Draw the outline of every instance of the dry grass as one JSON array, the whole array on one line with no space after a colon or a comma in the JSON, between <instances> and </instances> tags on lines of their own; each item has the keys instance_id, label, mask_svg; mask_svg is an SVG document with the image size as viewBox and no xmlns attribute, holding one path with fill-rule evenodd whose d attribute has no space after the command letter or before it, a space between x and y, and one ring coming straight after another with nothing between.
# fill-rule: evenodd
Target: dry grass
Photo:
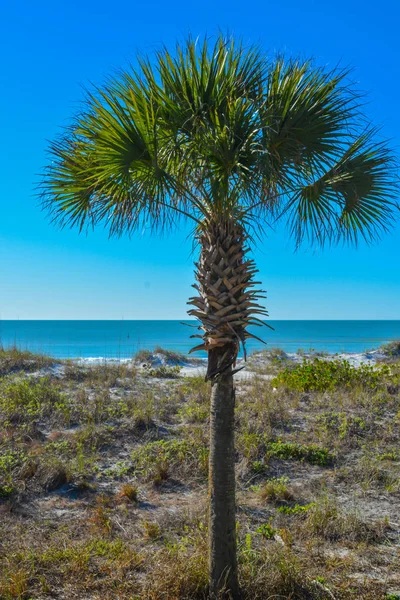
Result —
<instances>
[{"instance_id":1,"label":"dry grass","mask_svg":"<svg viewBox=\"0 0 400 600\"><path fill-rule=\"evenodd\" d=\"M31 357L0 379L0 517L3 526L0 547L0 600L84 598L90 600L183 600L207 598L206 524L209 386L201 378L149 380L127 364L88 369L69 363L62 378L26 375L47 359ZM400 457L397 449L400 432L400 400L398 391L383 379L375 390L356 386L326 391L305 392L274 387L261 373L238 386L236 425L238 484L238 536L240 576L244 600L266 600L274 597L293 600L350 599L383 600L398 589ZM271 368L278 373L287 362L277 355ZM392 372L400 370L396 362L391 364Z\"/></svg>"},{"instance_id":2,"label":"dry grass","mask_svg":"<svg viewBox=\"0 0 400 600\"><path fill-rule=\"evenodd\" d=\"M57 360L41 354L34 354L26 350L22 350L15 347L5 349L0 345L0 376L2 376L20 371L24 371L29 372L37 370L41 368L53 365L57 363Z\"/></svg>"}]
</instances>

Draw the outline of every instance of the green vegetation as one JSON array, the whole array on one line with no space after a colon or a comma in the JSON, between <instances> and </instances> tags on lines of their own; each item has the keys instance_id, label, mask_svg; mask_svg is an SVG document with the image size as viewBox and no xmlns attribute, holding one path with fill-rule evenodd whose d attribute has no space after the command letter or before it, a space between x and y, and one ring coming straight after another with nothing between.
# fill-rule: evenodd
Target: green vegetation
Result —
<instances>
[{"instance_id":1,"label":"green vegetation","mask_svg":"<svg viewBox=\"0 0 400 600\"><path fill-rule=\"evenodd\" d=\"M22 350L16 347L7 348L3 348L0 343L0 377L10 373L21 371L29 372L38 370L45 367L48 367L57 363L57 360L40 354L34 354L26 350Z\"/></svg>"},{"instance_id":2,"label":"green vegetation","mask_svg":"<svg viewBox=\"0 0 400 600\"><path fill-rule=\"evenodd\" d=\"M0 414L5 426L9 426L18 424L31 425L45 418L60 418L66 422L69 418L70 411L68 401L61 392L59 388L51 384L49 378L43 378L36 380L14 379L3 379L0 383Z\"/></svg>"},{"instance_id":3,"label":"green vegetation","mask_svg":"<svg viewBox=\"0 0 400 600\"><path fill-rule=\"evenodd\" d=\"M208 582L206 552L207 529L208 411L210 384L200 377L150 379L128 365L82 366L69 362L60 364L63 377L32 375L31 369L14 371L0 378L0 516L2 523L0 558L0 600L25 600L55 595L150 600L206 599ZM398 454L400 395L389 384L399 367L394 361L387 376L383 370L379 388L344 386L327 392L288 390L256 375L238 383L236 412L239 570L245 600L265 600L265 592L284 598L320 600L323 592L313 581L332 591L336 600L384 600L400 578L395 552L399 544L396 528L400 485L400 462ZM356 579L367 558L374 574L384 572L388 583L380 583L366 573L362 580ZM285 360L273 365L277 373L287 368Z\"/></svg>"},{"instance_id":4,"label":"green vegetation","mask_svg":"<svg viewBox=\"0 0 400 600\"><path fill-rule=\"evenodd\" d=\"M273 539L276 533L276 528L275 530L271 524L272 523L266 523L256 528L256 533L260 534L267 539Z\"/></svg>"},{"instance_id":5,"label":"green vegetation","mask_svg":"<svg viewBox=\"0 0 400 600\"><path fill-rule=\"evenodd\" d=\"M331 541L336 541L342 539L353 541L378 542L383 542L386 538L386 533L388 526L387 520L383 519L372 522L362 521L356 511L348 512L340 510L335 500L326 495L317 500L307 512L307 517L304 526L305 530Z\"/></svg>"},{"instance_id":6,"label":"green vegetation","mask_svg":"<svg viewBox=\"0 0 400 600\"><path fill-rule=\"evenodd\" d=\"M397 165L390 147L376 136L376 129L361 112L361 95L350 83L347 70L318 68L309 60L265 56L256 46L247 48L239 41L219 35L212 45L207 36L202 42L191 37L170 51L163 47L152 59L140 57L136 71L131 68L108 79L105 85L88 93L71 126L50 145L49 161L40 187L44 206L57 224L76 226L80 230L103 223L113 235L131 234L145 226L161 233L165 228L178 230L183 220L189 223L200 249L200 258L195 264L198 295L191 297L189 314L197 319L201 342L193 349L208 351L207 378L213 382L212 412L221 416L210 420L211 466L209 472L210 595L216 597L227 591L235 598L240 596L236 555L235 454L217 451L221 441L230 449L234 442L234 402L233 369L240 342L255 335L247 330L269 314L260 302L263 293L254 287L255 261L245 255L273 222L283 220L297 246L306 241L318 244L376 239L392 225L397 208ZM303 376L290 382L293 389L321 389L316 381ZM329 389L326 376L321 388Z\"/></svg>"},{"instance_id":7,"label":"green vegetation","mask_svg":"<svg viewBox=\"0 0 400 600\"><path fill-rule=\"evenodd\" d=\"M383 345L378 349L382 352L390 357L399 357L400 355L400 340L396 340Z\"/></svg>"},{"instance_id":8,"label":"green vegetation","mask_svg":"<svg viewBox=\"0 0 400 600\"><path fill-rule=\"evenodd\" d=\"M169 441L163 440L155 441L140 447L131 453L132 467L133 471L136 475L159 484L168 479L171 473L190 473L192 476L196 474L203 475L207 474L208 462L208 449L192 441L186 440L173 440Z\"/></svg>"},{"instance_id":9,"label":"green vegetation","mask_svg":"<svg viewBox=\"0 0 400 600\"><path fill-rule=\"evenodd\" d=\"M307 445L303 445L298 443L284 442L279 441L267 444L267 456L270 458L278 458L284 460L294 460L305 461L315 465L326 466L332 464L334 457L328 450L315 444Z\"/></svg>"},{"instance_id":10,"label":"green vegetation","mask_svg":"<svg viewBox=\"0 0 400 600\"><path fill-rule=\"evenodd\" d=\"M272 380L272 384L276 386L283 386L290 390L302 391L306 392L315 391L325 392L343 388L360 387L373 390L382 386L382 382L384 378L399 384L400 380L398 374L392 375L390 368L386 365L382 365L375 367L364 364L356 368L347 361L342 359L330 360L324 360L317 358L313 360L305 360L300 364L292 368L287 368L283 370Z\"/></svg>"},{"instance_id":11,"label":"green vegetation","mask_svg":"<svg viewBox=\"0 0 400 600\"><path fill-rule=\"evenodd\" d=\"M293 493L288 486L289 480L287 477L281 477L279 478L273 478L266 481L266 482L260 490L260 496L263 501L272 503L277 504L287 503L293 499Z\"/></svg>"},{"instance_id":12,"label":"green vegetation","mask_svg":"<svg viewBox=\"0 0 400 600\"><path fill-rule=\"evenodd\" d=\"M285 505L281 506L278 507L277 511L286 515L303 515L309 511L309 510L315 506L314 502L304 505L296 504L293 506L289 506Z\"/></svg>"},{"instance_id":13,"label":"green vegetation","mask_svg":"<svg viewBox=\"0 0 400 600\"><path fill-rule=\"evenodd\" d=\"M200 364L202 363L201 359L190 358L185 354L158 346L157 346L152 350L144 349L137 352L134 358L136 363L143 363L153 367L155 363L159 364L160 359L164 361L167 366L180 365L189 361L190 360L191 364Z\"/></svg>"},{"instance_id":14,"label":"green vegetation","mask_svg":"<svg viewBox=\"0 0 400 600\"><path fill-rule=\"evenodd\" d=\"M177 365L175 366L170 366L160 365L162 366L148 367L146 366L144 370L143 375L148 377L159 378L173 379L178 378L181 370L181 367Z\"/></svg>"}]
</instances>

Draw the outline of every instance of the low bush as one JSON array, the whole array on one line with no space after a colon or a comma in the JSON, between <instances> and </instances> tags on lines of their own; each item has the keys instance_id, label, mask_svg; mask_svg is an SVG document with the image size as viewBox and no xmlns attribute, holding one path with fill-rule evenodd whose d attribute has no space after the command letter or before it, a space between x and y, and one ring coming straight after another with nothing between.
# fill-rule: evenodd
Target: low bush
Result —
<instances>
[{"instance_id":1,"label":"low bush","mask_svg":"<svg viewBox=\"0 0 400 600\"><path fill-rule=\"evenodd\" d=\"M175 366L167 366L163 365L159 366L149 367L147 365L143 371L143 375L147 377L166 379L174 379L179 378L181 369L181 367L177 365Z\"/></svg>"},{"instance_id":2,"label":"low bush","mask_svg":"<svg viewBox=\"0 0 400 600\"><path fill-rule=\"evenodd\" d=\"M139 447L132 452L131 456L133 472L147 480L152 480L158 484L168 479L170 473L174 472L178 474L182 471L196 475L203 475L207 473L208 459L208 448L188 440L176 440L158 440Z\"/></svg>"},{"instance_id":3,"label":"low bush","mask_svg":"<svg viewBox=\"0 0 400 600\"><path fill-rule=\"evenodd\" d=\"M30 372L48 366L52 365L58 362L56 359L40 354L35 354L29 351L16 348L18 347L3 348L0 344L0 376L2 376L14 372L23 371Z\"/></svg>"},{"instance_id":4,"label":"low bush","mask_svg":"<svg viewBox=\"0 0 400 600\"><path fill-rule=\"evenodd\" d=\"M266 502L270 502L274 504L278 504L287 503L293 499L293 494L292 490L288 487L289 479L286 477L282 477L278 478L272 478L266 481L266 482L261 488L259 492L261 499Z\"/></svg>"},{"instance_id":5,"label":"low bush","mask_svg":"<svg viewBox=\"0 0 400 600\"><path fill-rule=\"evenodd\" d=\"M309 445L303 445L298 443L282 442L273 442L268 444L267 445L267 456L287 460L293 459L307 462L311 464L322 466L329 466L334 460L334 456L326 449L315 444Z\"/></svg>"},{"instance_id":6,"label":"low bush","mask_svg":"<svg viewBox=\"0 0 400 600\"><path fill-rule=\"evenodd\" d=\"M389 356L395 357L399 357L400 355L400 340L395 340L393 341L388 343L381 346L379 349L381 351L385 354Z\"/></svg>"},{"instance_id":7,"label":"low bush","mask_svg":"<svg viewBox=\"0 0 400 600\"><path fill-rule=\"evenodd\" d=\"M313 361L305 360L300 364L293 368L286 368L279 372L275 378L270 383L276 387L282 386L288 389L303 392L317 391L321 392L332 391L338 388L346 388L360 386L369 389L376 389L382 386L385 378L398 380L398 376L392 374L388 365L382 365L375 367L365 364L355 367L345 360L337 359L332 361L315 358Z\"/></svg>"},{"instance_id":8,"label":"low bush","mask_svg":"<svg viewBox=\"0 0 400 600\"><path fill-rule=\"evenodd\" d=\"M385 532L388 528L387 524L384 520L373 522L366 522L361 520L356 512L345 512L340 510L335 500L327 496L324 496L316 501L308 511L306 520L304 524L305 531L332 541L343 539L351 541L371 543L385 540Z\"/></svg>"},{"instance_id":9,"label":"low bush","mask_svg":"<svg viewBox=\"0 0 400 600\"><path fill-rule=\"evenodd\" d=\"M311 508L315 506L315 503L311 503L304 505L296 504L293 506L286 506L288 505L279 506L277 510L278 510L279 513L282 513L290 516L295 515L305 515Z\"/></svg>"},{"instance_id":10,"label":"low bush","mask_svg":"<svg viewBox=\"0 0 400 600\"><path fill-rule=\"evenodd\" d=\"M38 420L56 415L66 422L69 418L70 412L69 403L66 397L57 386L53 385L48 378L42 378L37 380L31 379L19 379L12 380L7 378L0 383L0 420L3 420L3 425L27 423L31 426Z\"/></svg>"}]
</instances>

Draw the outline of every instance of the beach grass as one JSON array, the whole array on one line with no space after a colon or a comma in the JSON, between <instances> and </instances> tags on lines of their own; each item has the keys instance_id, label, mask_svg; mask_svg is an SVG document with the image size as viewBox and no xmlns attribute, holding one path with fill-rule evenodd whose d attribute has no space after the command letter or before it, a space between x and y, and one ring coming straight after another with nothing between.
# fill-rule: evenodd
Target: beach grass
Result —
<instances>
[{"instance_id":1,"label":"beach grass","mask_svg":"<svg viewBox=\"0 0 400 600\"><path fill-rule=\"evenodd\" d=\"M0 376L3 376L9 373L20 371L33 371L55 363L56 360L43 354L38 354L30 352L31 351L21 349L15 346L8 348L4 348L0 343Z\"/></svg>"},{"instance_id":2,"label":"beach grass","mask_svg":"<svg viewBox=\"0 0 400 600\"><path fill-rule=\"evenodd\" d=\"M150 376L136 363L89 366L71 361L58 361L54 370L54 359L11 350L0 353L0 509L2 524L0 555L0 600L63 598L167 600L207 598L207 500L209 384L200 376L186 377ZM277 597L306 600L326 598L384 600L396 594L400 578L398 506L400 494L400 457L398 446L400 431L400 360L359 371L337 359L327 368L319 358L291 364L275 350L269 358L263 355L256 370L238 381L236 418L238 534L240 576L244 600Z\"/></svg>"}]
</instances>

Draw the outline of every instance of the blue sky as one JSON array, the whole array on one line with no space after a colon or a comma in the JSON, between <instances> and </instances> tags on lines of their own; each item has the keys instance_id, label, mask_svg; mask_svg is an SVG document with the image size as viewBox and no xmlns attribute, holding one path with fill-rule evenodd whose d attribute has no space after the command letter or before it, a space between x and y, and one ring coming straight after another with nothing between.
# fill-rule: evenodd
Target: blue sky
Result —
<instances>
[{"instance_id":1,"label":"blue sky","mask_svg":"<svg viewBox=\"0 0 400 600\"><path fill-rule=\"evenodd\" d=\"M170 45L188 35L213 35L220 30L238 35L248 43L259 42L266 52L313 57L318 64L332 67L338 64L354 66L353 78L368 95L367 115L381 127L398 153L400 144L400 114L397 106L400 93L398 34L400 8L395 0L285 1L256 0L249 4L233 0L167 3L156 0L150 3L120 0L21 1L4 0L0 9L0 53L2 57L1 130L1 160L2 172L0 232L0 319L184 319L187 299L192 291L193 274L191 244L186 241L188 229L162 239L139 233L132 239L110 240L102 229L83 237L75 231L53 229L39 207L33 190L46 160L46 140L52 139L78 108L83 86L102 82L107 75L135 60L137 52L153 53L163 43ZM373 247L360 246L357 250L339 247L316 252L305 247L296 253L284 231L271 232L255 253L264 287L268 290L267 306L273 319L400 319L400 227L398 223L392 234Z\"/></svg>"}]
</instances>

